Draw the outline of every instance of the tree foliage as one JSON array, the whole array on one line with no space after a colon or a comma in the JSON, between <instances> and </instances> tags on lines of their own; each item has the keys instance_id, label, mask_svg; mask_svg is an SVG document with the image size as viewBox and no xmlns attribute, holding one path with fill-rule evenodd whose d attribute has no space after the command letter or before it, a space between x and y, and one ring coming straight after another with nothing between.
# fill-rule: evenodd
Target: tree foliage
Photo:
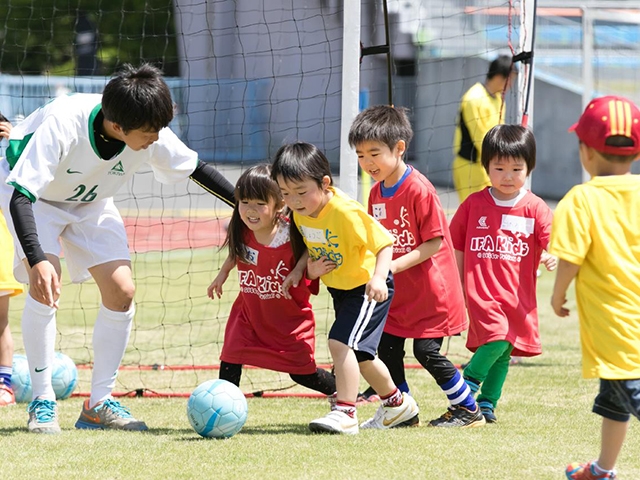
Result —
<instances>
[{"instance_id":1,"label":"tree foliage","mask_svg":"<svg viewBox=\"0 0 640 480\"><path fill-rule=\"evenodd\" d=\"M95 27L97 35L97 69L94 74L110 74L119 65L126 62L134 64L150 62L161 68L167 76L178 76L178 59L172 0L5 0L0 10L0 71L4 73L27 75L38 75L43 74L74 75L76 70L76 47L79 43L76 31L79 22L83 15Z\"/></svg>"}]
</instances>

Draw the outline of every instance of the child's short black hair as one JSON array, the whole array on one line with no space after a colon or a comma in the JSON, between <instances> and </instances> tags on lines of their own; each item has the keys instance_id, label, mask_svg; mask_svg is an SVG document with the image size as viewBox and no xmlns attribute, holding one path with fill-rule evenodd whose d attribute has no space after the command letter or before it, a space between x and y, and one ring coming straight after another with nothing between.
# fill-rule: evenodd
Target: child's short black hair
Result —
<instances>
[{"instance_id":1,"label":"child's short black hair","mask_svg":"<svg viewBox=\"0 0 640 480\"><path fill-rule=\"evenodd\" d=\"M406 108L383 105L376 105L368 108L358 114L351 125L348 137L349 144L352 148L356 148L360 143L368 141L374 141L383 143L393 150L399 141L404 140L406 150L413 136L413 131L408 117Z\"/></svg>"},{"instance_id":2,"label":"child's short black hair","mask_svg":"<svg viewBox=\"0 0 640 480\"><path fill-rule=\"evenodd\" d=\"M329 162L323 152L314 145L306 142L299 142L283 145L276 153L272 164L271 175L275 181L281 176L285 182L292 181L300 181L313 180L318 186L322 186L324 176L328 176L330 180L330 185L333 185L333 181Z\"/></svg>"},{"instance_id":3,"label":"child's short black hair","mask_svg":"<svg viewBox=\"0 0 640 480\"><path fill-rule=\"evenodd\" d=\"M513 61L512 56L508 55L500 55L491 62L487 74L487 79L491 79L497 75L499 75L505 78L509 78L513 72L517 72L517 68Z\"/></svg>"},{"instance_id":4,"label":"child's short black hair","mask_svg":"<svg viewBox=\"0 0 640 480\"><path fill-rule=\"evenodd\" d=\"M147 129L151 131L157 131L169 125L173 117L173 104L170 91L162 76L162 71L149 64L144 64L137 68L129 64L125 64L108 83L103 92L102 109L105 119L119 125L125 133L137 129Z\"/></svg>"},{"instance_id":5,"label":"child's short black hair","mask_svg":"<svg viewBox=\"0 0 640 480\"><path fill-rule=\"evenodd\" d=\"M528 175L534 170L536 162L536 144L533 132L528 128L518 125L497 125L490 130L485 136L482 145L482 149L481 162L486 171L489 171L489 164L493 159L521 158L526 162Z\"/></svg>"}]
</instances>

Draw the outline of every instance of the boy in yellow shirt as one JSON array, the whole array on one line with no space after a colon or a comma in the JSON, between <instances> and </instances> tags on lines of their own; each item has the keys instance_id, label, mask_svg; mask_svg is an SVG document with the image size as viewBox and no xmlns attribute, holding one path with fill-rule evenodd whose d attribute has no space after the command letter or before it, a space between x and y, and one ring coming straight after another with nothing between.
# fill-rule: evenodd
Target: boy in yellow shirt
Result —
<instances>
[{"instance_id":1,"label":"boy in yellow shirt","mask_svg":"<svg viewBox=\"0 0 640 480\"><path fill-rule=\"evenodd\" d=\"M571 129L578 135L581 164L592 177L590 181L571 189L556 208L553 222L550 253L559 257L558 269L551 302L556 315L564 317L570 314L565 305L567 287L576 278L576 293L581 339L584 378L600 378L600 390L594 402L593 412L603 417L600 457L596 460L585 464L570 464L566 470L567 479L616 479L614 468L625 438L631 414L640 420L640 249L637 242L640 237L640 175L631 175L631 165L640 155L640 110L629 100L614 95L595 99L589 104L577 123Z\"/></svg>"}]
</instances>

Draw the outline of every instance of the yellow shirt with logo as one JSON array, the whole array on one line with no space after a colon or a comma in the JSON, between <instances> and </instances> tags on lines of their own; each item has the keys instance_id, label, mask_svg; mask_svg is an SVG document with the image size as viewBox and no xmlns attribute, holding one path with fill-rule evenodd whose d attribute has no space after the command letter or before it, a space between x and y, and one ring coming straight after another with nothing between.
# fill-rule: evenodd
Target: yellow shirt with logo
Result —
<instances>
[{"instance_id":1,"label":"yellow shirt with logo","mask_svg":"<svg viewBox=\"0 0 640 480\"><path fill-rule=\"evenodd\" d=\"M581 266L575 281L583 359L583 374L585 378L620 379L640 379L640 175L634 175L595 177L585 184L574 187L562 200L555 211L552 230L550 253L573 264Z\"/></svg>"},{"instance_id":2,"label":"yellow shirt with logo","mask_svg":"<svg viewBox=\"0 0 640 480\"><path fill-rule=\"evenodd\" d=\"M337 188L329 187L334 194L316 218L300 215L294 212L294 221L306 244L311 258L316 259L325 256L336 263L337 267L327 274L321 277L326 286L342 290L349 290L365 284L371 279L376 265L376 256L381 249L392 245L394 240L391 234L376 220L368 214L362 205Z\"/></svg>"}]
</instances>

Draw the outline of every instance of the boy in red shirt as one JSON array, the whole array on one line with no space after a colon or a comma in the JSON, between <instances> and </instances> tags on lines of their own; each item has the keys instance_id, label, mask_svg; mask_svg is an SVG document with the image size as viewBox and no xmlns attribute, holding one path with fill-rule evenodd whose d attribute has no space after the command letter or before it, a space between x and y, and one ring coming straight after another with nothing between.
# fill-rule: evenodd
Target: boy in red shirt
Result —
<instances>
[{"instance_id":1,"label":"boy in red shirt","mask_svg":"<svg viewBox=\"0 0 640 480\"><path fill-rule=\"evenodd\" d=\"M490 130L483 140L481 161L490 178L492 186L471 195L462 203L453 218L450 227L461 279L465 294L470 322L467 346L474 354L464 370L464 379L474 393L480 391L477 401L487 422L492 423L497 421L494 411L497 406L508 371L511 354L522 358L541 354L536 297L537 270L544 250L548 248L553 213L543 200L524 188L527 177L535 167L536 147L534 134L526 128L518 125L498 125ZM541 259L549 271L555 268L556 258L546 255Z\"/></svg>"},{"instance_id":2,"label":"boy in red shirt","mask_svg":"<svg viewBox=\"0 0 640 480\"><path fill-rule=\"evenodd\" d=\"M412 338L414 355L423 367L430 373L449 400L449 408L441 417L430 422L429 426L448 427L472 427L484 425L485 420L474 399L473 394L452 362L440 352L444 337L456 335L467 329L468 323L465 313L462 289L455 274L456 262L446 217L435 189L426 177L405 163L403 157L414 134L404 109L381 105L368 108L359 114L350 128L349 143L356 150L361 168L376 180L369 197L369 213L391 232L394 238L392 267L396 288L378 350L379 357L388 367L395 384L403 391L409 392L404 369L404 346L406 338ZM374 418L371 422L363 424L361 428L381 428Z\"/></svg>"}]
</instances>

